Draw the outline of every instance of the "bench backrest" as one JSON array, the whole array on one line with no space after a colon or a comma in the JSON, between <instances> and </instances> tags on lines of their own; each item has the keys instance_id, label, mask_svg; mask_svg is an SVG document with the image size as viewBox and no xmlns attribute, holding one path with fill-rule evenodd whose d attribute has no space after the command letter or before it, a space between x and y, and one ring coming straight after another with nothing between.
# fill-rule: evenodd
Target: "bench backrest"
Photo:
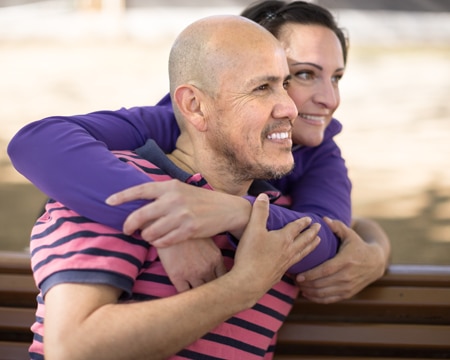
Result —
<instances>
[{"instance_id":1,"label":"bench backrest","mask_svg":"<svg viewBox=\"0 0 450 360\"><path fill-rule=\"evenodd\" d=\"M364 358L372 357L395 358L399 357L450 358L450 266L391 265L385 276L368 287L351 299L333 304L322 305L309 302L302 298L298 299L286 323L280 332L278 351L286 354L311 354L335 357L339 355L344 357L357 356Z\"/></svg>"},{"instance_id":2,"label":"bench backrest","mask_svg":"<svg viewBox=\"0 0 450 360\"><path fill-rule=\"evenodd\" d=\"M287 321L279 332L276 359L283 360L306 359L347 359L354 358L365 359L377 357L382 358L450 358L450 266L391 265L385 276L368 287L351 299L337 303L324 305L312 303L302 298L297 299ZM37 290L32 277L29 254L0 251L0 359L26 359L28 347L32 339L30 327L34 320Z\"/></svg>"}]
</instances>

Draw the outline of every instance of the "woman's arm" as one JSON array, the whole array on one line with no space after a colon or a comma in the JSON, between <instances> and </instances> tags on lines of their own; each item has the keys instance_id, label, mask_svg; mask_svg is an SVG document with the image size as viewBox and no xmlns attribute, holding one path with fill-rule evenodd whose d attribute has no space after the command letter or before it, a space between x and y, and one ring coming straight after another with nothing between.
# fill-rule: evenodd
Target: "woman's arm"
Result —
<instances>
[{"instance_id":1,"label":"woman's arm","mask_svg":"<svg viewBox=\"0 0 450 360\"><path fill-rule=\"evenodd\" d=\"M251 203L255 201L253 197L244 198L191 186L176 180L169 181L148 183L119 192L108 199L109 205L117 205L138 199L153 200L153 201L132 213L125 222L124 233L131 234L137 230L141 229L141 236L147 241L158 247L172 245L178 242L194 238L206 238L225 231L230 232L239 239L250 218ZM333 257L336 253L338 245L338 240L331 230L326 226L322 226L318 234L321 240L318 246L311 253L290 269L291 274L308 270ZM315 214L297 212L275 205L271 205L266 227L270 230L280 229L293 220L303 217L310 217L315 224L324 221Z\"/></svg>"},{"instance_id":2,"label":"woman's arm","mask_svg":"<svg viewBox=\"0 0 450 360\"><path fill-rule=\"evenodd\" d=\"M303 292L304 296L315 302L327 303L337 301L351 297L370 283L381 277L387 265L390 253L389 239L378 224L367 219L359 219L355 226L356 233L350 230L344 224L350 226L351 220L351 185L346 167L339 148L332 137L341 131L341 125L334 119L327 130L326 139L319 147L298 149L294 155L296 159L296 167L291 175L277 182L276 186L291 195L292 203L291 207L297 211L310 211L320 216L325 216L342 221L334 221L332 227L330 222L321 221L322 227L327 229L327 236L332 231L339 231L341 242L337 255L324 263L304 273L299 274L297 280Z\"/></svg>"},{"instance_id":3,"label":"woman's arm","mask_svg":"<svg viewBox=\"0 0 450 360\"><path fill-rule=\"evenodd\" d=\"M352 224L352 228L368 245L379 246L381 253L381 260L379 272L378 277L381 277L384 273L384 271L388 268L391 254L391 245L388 237L386 233L380 225L375 221L371 219L367 218L353 218Z\"/></svg>"},{"instance_id":4,"label":"woman's arm","mask_svg":"<svg viewBox=\"0 0 450 360\"><path fill-rule=\"evenodd\" d=\"M155 107L139 107L114 111L100 111L85 115L66 117L50 117L27 125L14 136L8 147L8 153L15 168L48 196L63 203L86 217L120 230L128 214L146 203L142 201L131 202L118 207L110 207L105 204L105 200L109 195L126 188L151 181L146 175L119 161L108 149L132 149L143 145L148 138L154 138L163 150L168 151L172 150L179 132L170 103L166 97Z\"/></svg>"},{"instance_id":5,"label":"woman's arm","mask_svg":"<svg viewBox=\"0 0 450 360\"><path fill-rule=\"evenodd\" d=\"M390 253L391 249L388 237L379 224L372 220L360 218L354 220L353 230L338 220L326 219L328 225L337 235L341 240L341 245L338 254L332 259L317 267L297 276L297 280L304 297L319 303L331 303L352 297L368 285L382 276L389 264Z\"/></svg>"}]
</instances>

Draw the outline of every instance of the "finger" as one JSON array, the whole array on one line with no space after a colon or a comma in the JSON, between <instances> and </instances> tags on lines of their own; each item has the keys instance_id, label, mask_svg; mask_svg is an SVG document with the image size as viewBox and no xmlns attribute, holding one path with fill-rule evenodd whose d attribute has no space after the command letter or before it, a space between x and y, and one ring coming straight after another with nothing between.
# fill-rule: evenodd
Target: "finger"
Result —
<instances>
[{"instance_id":1,"label":"finger","mask_svg":"<svg viewBox=\"0 0 450 360\"><path fill-rule=\"evenodd\" d=\"M150 237L143 238L154 246L158 248L163 248L178 244L189 239L189 238L190 237L186 236L186 232L182 231L182 229L177 229L173 231L171 231L168 233L158 237L153 235ZM147 238L151 238L148 241Z\"/></svg>"},{"instance_id":2,"label":"finger","mask_svg":"<svg viewBox=\"0 0 450 360\"><path fill-rule=\"evenodd\" d=\"M303 238L299 243L303 243L300 249L296 252L295 261L292 263L294 264L298 262L302 259L306 257L308 255L317 247L321 240L319 236L316 236L311 239L307 239Z\"/></svg>"},{"instance_id":3,"label":"finger","mask_svg":"<svg viewBox=\"0 0 450 360\"><path fill-rule=\"evenodd\" d=\"M178 212L167 215L167 213L161 203L161 205L154 209L157 211L150 217L155 220L148 223L146 221L151 220L148 212L143 213L142 218L130 219L129 223L125 222L124 227L129 226L131 230L138 228L141 229L141 236L147 241L158 247L173 245L186 240L194 236L195 226L192 225L192 220L188 219L183 213Z\"/></svg>"},{"instance_id":4,"label":"finger","mask_svg":"<svg viewBox=\"0 0 450 360\"><path fill-rule=\"evenodd\" d=\"M215 274L217 278L227 273L227 270L222 260L216 267L215 270Z\"/></svg>"},{"instance_id":5,"label":"finger","mask_svg":"<svg viewBox=\"0 0 450 360\"><path fill-rule=\"evenodd\" d=\"M302 296L308 300L316 303L323 304L328 304L340 301L345 299L341 296L337 295L332 295L325 297L308 296L307 294L302 293Z\"/></svg>"},{"instance_id":6,"label":"finger","mask_svg":"<svg viewBox=\"0 0 450 360\"><path fill-rule=\"evenodd\" d=\"M185 241L191 238L191 231L187 228L183 226L174 226L174 221L170 222L170 226L164 229L166 230L161 232L161 228L157 225L164 219L161 218L156 221L150 226L145 228L141 233L142 238L146 241L150 243L154 246L160 248L171 246Z\"/></svg>"},{"instance_id":7,"label":"finger","mask_svg":"<svg viewBox=\"0 0 450 360\"><path fill-rule=\"evenodd\" d=\"M337 285L337 279L339 279L339 273L335 273L328 275L323 274L323 272L318 276L313 278L312 276L308 276L305 281L300 284L299 284L302 289L317 289L324 288Z\"/></svg>"},{"instance_id":8,"label":"finger","mask_svg":"<svg viewBox=\"0 0 450 360\"><path fill-rule=\"evenodd\" d=\"M316 223L312 225L311 224L310 228L302 232L295 237L293 243L294 248L295 248L293 253L296 254L295 259L295 263L299 261L305 257L316 248L320 241L320 237L317 235L320 228L320 224ZM309 219L304 219L307 221Z\"/></svg>"},{"instance_id":9,"label":"finger","mask_svg":"<svg viewBox=\"0 0 450 360\"><path fill-rule=\"evenodd\" d=\"M184 292L191 289L189 282L184 280L172 280L172 282L174 286L179 293Z\"/></svg>"},{"instance_id":10,"label":"finger","mask_svg":"<svg viewBox=\"0 0 450 360\"><path fill-rule=\"evenodd\" d=\"M264 228L266 225L269 213L269 199L266 193L260 193L253 204L252 210L249 222L247 228L258 226L264 224Z\"/></svg>"},{"instance_id":11,"label":"finger","mask_svg":"<svg viewBox=\"0 0 450 360\"><path fill-rule=\"evenodd\" d=\"M152 202L152 203L145 205L138 209L133 211L126 219L123 226L123 232L126 234L131 234L140 229L142 230L146 228L153 229L152 224L156 221L162 218L167 214L164 202L161 203L157 202ZM152 235L149 232L148 235Z\"/></svg>"},{"instance_id":12,"label":"finger","mask_svg":"<svg viewBox=\"0 0 450 360\"><path fill-rule=\"evenodd\" d=\"M307 217L296 220L296 222L299 227L300 232L296 234L296 239L301 239L303 235L304 236L308 236L312 238L315 236L317 236L319 231L321 227L321 223L315 223L311 225L309 224L312 222L311 218ZM309 226L308 230L304 230L304 229Z\"/></svg>"},{"instance_id":13,"label":"finger","mask_svg":"<svg viewBox=\"0 0 450 360\"><path fill-rule=\"evenodd\" d=\"M162 182L150 182L138 185L126 189L111 195L104 201L109 205L119 205L125 202L141 199L147 199L149 200L154 199L160 195L162 186L159 185L164 183Z\"/></svg>"},{"instance_id":14,"label":"finger","mask_svg":"<svg viewBox=\"0 0 450 360\"><path fill-rule=\"evenodd\" d=\"M198 279L194 278L190 280L189 279L190 289L198 287L204 284L209 281L202 280L204 279ZM211 280L213 280L212 277Z\"/></svg>"},{"instance_id":15,"label":"finger","mask_svg":"<svg viewBox=\"0 0 450 360\"><path fill-rule=\"evenodd\" d=\"M340 271L341 267L341 264L337 256L333 258L326 261L318 266L314 267L314 268L302 273L298 274L296 279L297 283L318 281L320 279L325 279Z\"/></svg>"},{"instance_id":16,"label":"finger","mask_svg":"<svg viewBox=\"0 0 450 360\"><path fill-rule=\"evenodd\" d=\"M338 220L332 219L328 217L324 217L324 220L330 229L341 239L345 239L348 235L348 227L342 222Z\"/></svg>"},{"instance_id":17,"label":"finger","mask_svg":"<svg viewBox=\"0 0 450 360\"><path fill-rule=\"evenodd\" d=\"M304 286L300 286L300 290L303 296L308 299L315 302L322 303L328 303L346 299L352 296L355 293L348 290L345 285L332 284L332 285L315 288L316 287L310 288Z\"/></svg>"},{"instance_id":18,"label":"finger","mask_svg":"<svg viewBox=\"0 0 450 360\"><path fill-rule=\"evenodd\" d=\"M312 225L308 230L304 231L307 227L311 224L312 220L310 217L303 217L289 223L281 230L276 230L279 231L287 232L287 235L295 240L299 235L305 234L305 238L309 236L312 238L317 234L320 228L320 224L316 223Z\"/></svg>"}]
</instances>

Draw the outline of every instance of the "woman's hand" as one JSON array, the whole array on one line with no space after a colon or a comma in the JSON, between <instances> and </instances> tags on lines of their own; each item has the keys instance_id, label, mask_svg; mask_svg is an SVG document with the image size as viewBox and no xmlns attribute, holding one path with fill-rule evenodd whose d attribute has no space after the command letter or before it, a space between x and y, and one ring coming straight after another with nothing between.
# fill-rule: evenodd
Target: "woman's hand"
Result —
<instances>
[{"instance_id":1,"label":"woman's hand","mask_svg":"<svg viewBox=\"0 0 450 360\"><path fill-rule=\"evenodd\" d=\"M238 231L245 228L249 219L251 211L251 204L243 198L193 186L177 180L168 180L170 181L148 183L126 189L109 197L106 201L108 205L117 205L130 201L140 199L154 200L130 214L124 224L123 230L125 234L131 234L137 230L141 231L142 238L156 247L166 247L189 239L200 238L208 238L225 231Z\"/></svg>"},{"instance_id":2,"label":"woman's hand","mask_svg":"<svg viewBox=\"0 0 450 360\"><path fill-rule=\"evenodd\" d=\"M304 297L318 303L330 303L350 298L360 291L369 284L381 277L384 273L388 264L390 253L390 244L387 236L378 224L368 219L360 219L355 221L352 230L340 221L324 218L325 222L341 240L341 245L336 256L313 269L297 275L297 282Z\"/></svg>"}]
</instances>

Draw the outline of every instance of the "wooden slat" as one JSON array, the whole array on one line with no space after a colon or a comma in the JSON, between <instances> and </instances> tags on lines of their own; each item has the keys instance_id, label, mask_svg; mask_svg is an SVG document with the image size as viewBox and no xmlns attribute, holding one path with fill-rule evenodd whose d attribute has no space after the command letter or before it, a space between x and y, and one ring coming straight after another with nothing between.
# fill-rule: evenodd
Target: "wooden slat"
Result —
<instances>
[{"instance_id":1,"label":"wooden slat","mask_svg":"<svg viewBox=\"0 0 450 360\"><path fill-rule=\"evenodd\" d=\"M0 341L0 360L29 360L28 349L30 344L26 342L16 342Z\"/></svg>"},{"instance_id":2,"label":"wooden slat","mask_svg":"<svg viewBox=\"0 0 450 360\"><path fill-rule=\"evenodd\" d=\"M0 288L2 292L13 292L18 294L23 293L33 293L37 294L38 291L32 276L23 274L4 274L0 273Z\"/></svg>"},{"instance_id":3,"label":"wooden slat","mask_svg":"<svg viewBox=\"0 0 450 360\"><path fill-rule=\"evenodd\" d=\"M26 252L1 251L0 251L0 273L4 274L5 273L10 273L21 274L19 273L27 274L31 274L30 254Z\"/></svg>"},{"instance_id":4,"label":"wooden slat","mask_svg":"<svg viewBox=\"0 0 450 360\"><path fill-rule=\"evenodd\" d=\"M381 306L389 305L390 306L394 305L411 306L420 305L425 307L430 306L448 306L450 309L450 282L447 288L437 288L429 286L414 287L410 286L386 286L376 285L369 287L346 302L353 305L359 303L370 304L374 304L375 303Z\"/></svg>"},{"instance_id":5,"label":"wooden slat","mask_svg":"<svg viewBox=\"0 0 450 360\"><path fill-rule=\"evenodd\" d=\"M0 307L0 330L5 332L8 331L24 332L28 332L35 319L35 308L20 308L4 307Z\"/></svg>"},{"instance_id":6,"label":"wooden slat","mask_svg":"<svg viewBox=\"0 0 450 360\"><path fill-rule=\"evenodd\" d=\"M0 273L0 306L32 307L36 307L36 296L38 292L32 276L29 274L16 274L8 273L4 274Z\"/></svg>"},{"instance_id":7,"label":"wooden slat","mask_svg":"<svg viewBox=\"0 0 450 360\"><path fill-rule=\"evenodd\" d=\"M422 265L398 265L392 264L384 276L373 285L378 285L417 286L442 287L450 287L450 266Z\"/></svg>"},{"instance_id":8,"label":"wooden slat","mask_svg":"<svg viewBox=\"0 0 450 360\"><path fill-rule=\"evenodd\" d=\"M450 325L424 325L420 326L397 324L376 324L368 323L364 324L346 323L305 323L301 324L295 323L285 323L280 331L278 341L281 343L295 343L299 346L306 345L310 345L333 346L337 344L341 344L346 346L371 347L375 346L386 347L419 348L425 346L429 348L444 349L448 349L450 354Z\"/></svg>"},{"instance_id":9,"label":"wooden slat","mask_svg":"<svg viewBox=\"0 0 450 360\"><path fill-rule=\"evenodd\" d=\"M35 309L29 308L8 308L0 307L0 341L24 343L24 342L30 344L32 341L33 335L30 328L34 321L35 317Z\"/></svg>"},{"instance_id":10,"label":"wooden slat","mask_svg":"<svg viewBox=\"0 0 450 360\"><path fill-rule=\"evenodd\" d=\"M323 305L310 302L302 298L297 299L289 317L293 321L299 322L310 321L344 321L384 323L406 323L429 324L450 324L450 266L444 268L449 271L439 271L439 286L433 287L429 285L431 272L420 281L416 278L414 287L410 281L408 286L399 285L393 280L383 283L379 281L365 289L351 299L331 304ZM418 268L414 267L415 271L419 272ZM446 287L440 286L446 283ZM406 276L404 271L402 276Z\"/></svg>"},{"instance_id":11,"label":"wooden slat","mask_svg":"<svg viewBox=\"0 0 450 360\"><path fill-rule=\"evenodd\" d=\"M360 305L370 305L375 304L379 306L393 306L397 305L408 306L416 306L418 305L426 307L431 306L441 306L450 307L450 283L447 288L441 287L436 288L425 286L420 287L404 286L388 286L374 285L365 289L351 299L340 302L340 304L344 304L349 306ZM305 300L299 299L298 302L308 302Z\"/></svg>"}]
</instances>

